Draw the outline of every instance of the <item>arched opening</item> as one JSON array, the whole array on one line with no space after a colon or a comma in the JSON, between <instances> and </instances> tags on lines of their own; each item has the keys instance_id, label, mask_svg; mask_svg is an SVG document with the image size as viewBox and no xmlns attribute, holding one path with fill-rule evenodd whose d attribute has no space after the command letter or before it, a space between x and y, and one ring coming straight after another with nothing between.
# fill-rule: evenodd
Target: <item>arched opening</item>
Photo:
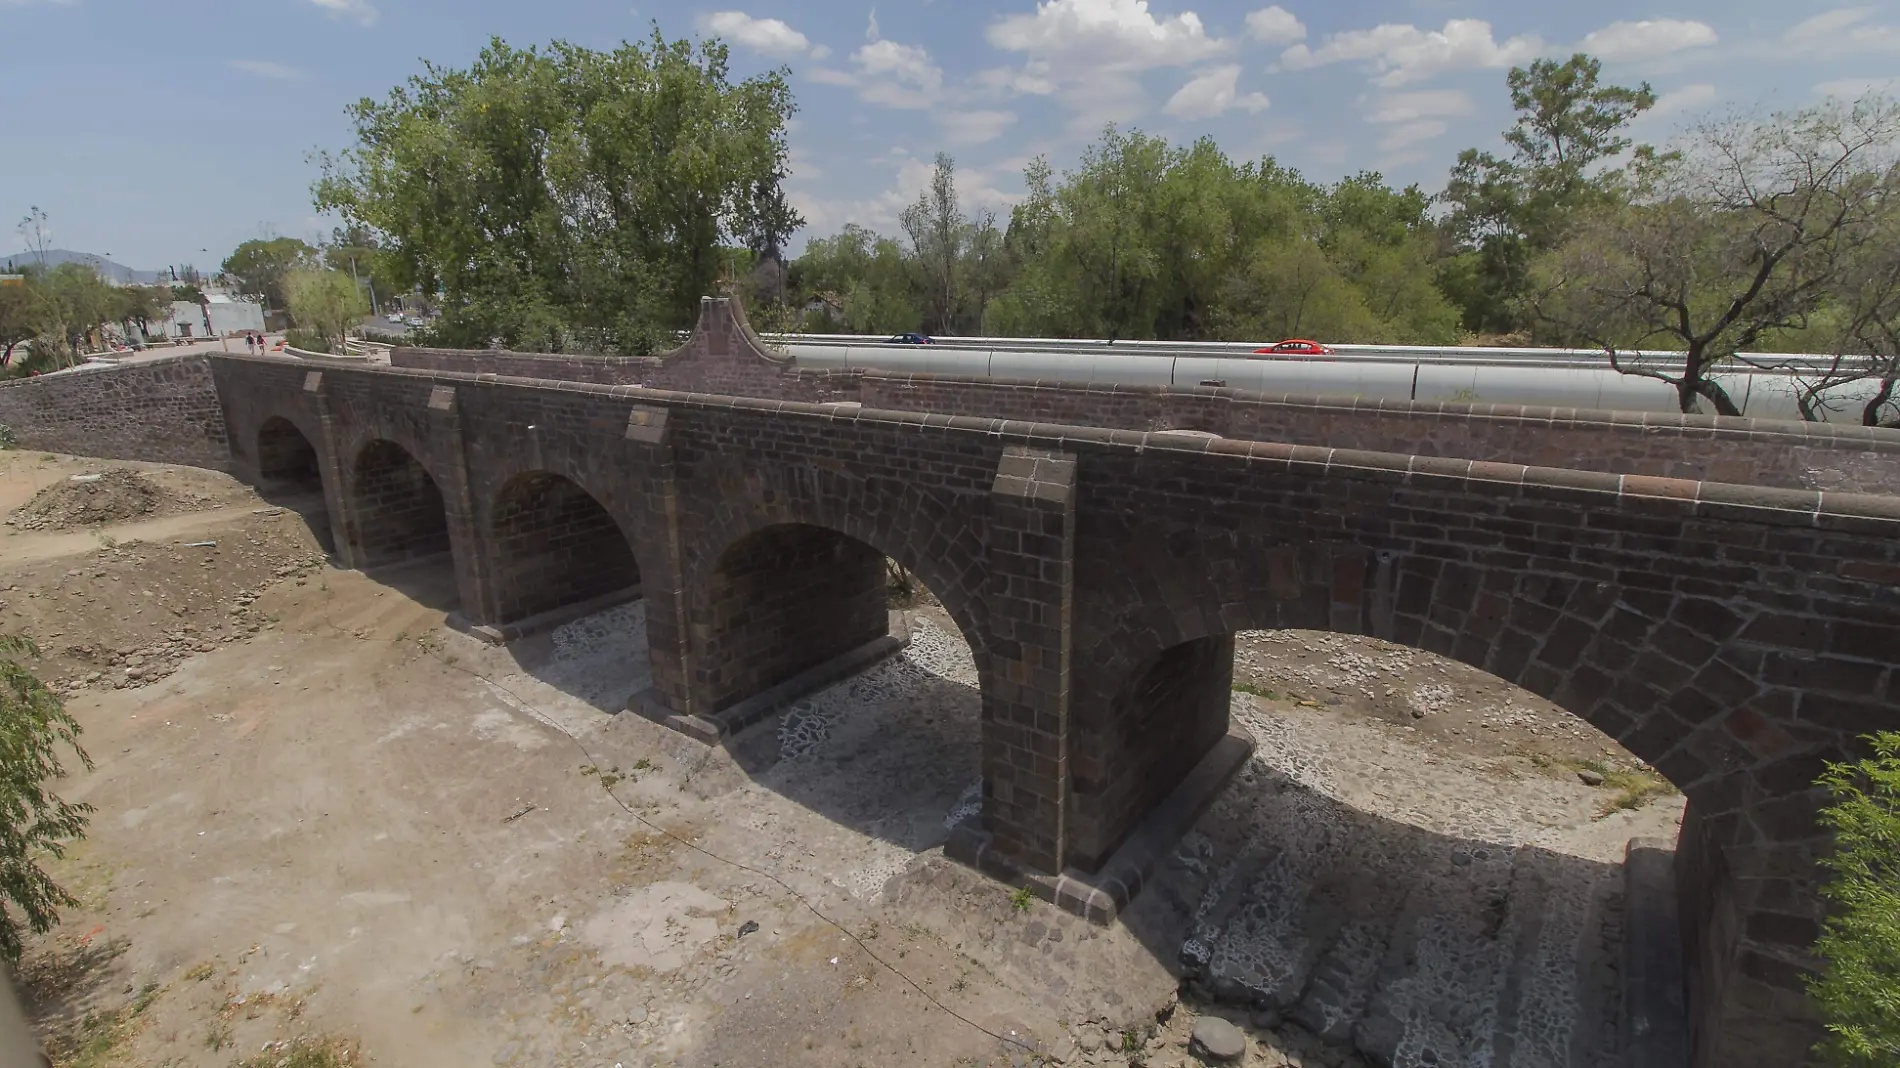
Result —
<instances>
[{"instance_id":1,"label":"arched opening","mask_svg":"<svg viewBox=\"0 0 1900 1068\"><path fill-rule=\"evenodd\" d=\"M304 518L317 541L327 554L335 551L318 453L311 441L292 422L282 417L271 417L259 429L256 441L258 492L264 499L296 512Z\"/></svg>"},{"instance_id":2,"label":"arched opening","mask_svg":"<svg viewBox=\"0 0 1900 1068\"><path fill-rule=\"evenodd\" d=\"M440 556L450 550L446 510L442 494L427 470L403 447L385 438L370 442L359 454L354 466L353 497L355 516L353 535L364 568Z\"/></svg>"},{"instance_id":3,"label":"arched opening","mask_svg":"<svg viewBox=\"0 0 1900 1068\"><path fill-rule=\"evenodd\" d=\"M823 527L785 523L760 530L730 545L718 559L705 595L705 643L696 669L704 696L715 713L845 657L889 634L884 554L869 545Z\"/></svg>"},{"instance_id":4,"label":"arched opening","mask_svg":"<svg viewBox=\"0 0 1900 1068\"><path fill-rule=\"evenodd\" d=\"M741 766L771 790L868 838L834 876L862 896L873 895L919 852L942 845L958 822L977 810L982 788L983 703L978 663L963 605L941 600L924 575L897 565L879 548L825 527L787 523L757 530L727 547L699 585L696 616L707 623L695 645L695 675Z\"/></svg>"},{"instance_id":5,"label":"arched opening","mask_svg":"<svg viewBox=\"0 0 1900 1068\"><path fill-rule=\"evenodd\" d=\"M567 478L547 472L533 472L512 478L497 495L492 518L494 561L500 621L513 622L556 610L638 590L640 577L633 551L612 515L584 489Z\"/></svg>"},{"instance_id":6,"label":"arched opening","mask_svg":"<svg viewBox=\"0 0 1900 1068\"><path fill-rule=\"evenodd\" d=\"M258 473L265 488L292 493L322 495L323 489L318 453L311 442L293 423L282 417L271 417L260 427L257 437Z\"/></svg>"},{"instance_id":7,"label":"arched opening","mask_svg":"<svg viewBox=\"0 0 1900 1068\"><path fill-rule=\"evenodd\" d=\"M1106 814L1105 832L1161 802L1148 784L1172 785L1232 722L1254 738L1256 751L1186 836L1157 866L1137 923L1167 958L1179 960L1204 1011L1217 1005L1264 1011L1277 1021L1262 1044L1372 1064L1484 1065L1501 1045L1538 1064L1589 1063L1619 1050L1626 926L1633 911L1657 903L1627 901L1623 856L1630 840L1675 837L1684 806L1663 777L1609 736L1554 702L1468 663L1364 635L1316 630L1246 630L1180 642L1139 659L1111 685L1104 748L1083 754L1077 767L1112 771L1096 779L1074 774L1079 810ZM1670 1026L1659 1008L1652 1025Z\"/></svg>"}]
</instances>

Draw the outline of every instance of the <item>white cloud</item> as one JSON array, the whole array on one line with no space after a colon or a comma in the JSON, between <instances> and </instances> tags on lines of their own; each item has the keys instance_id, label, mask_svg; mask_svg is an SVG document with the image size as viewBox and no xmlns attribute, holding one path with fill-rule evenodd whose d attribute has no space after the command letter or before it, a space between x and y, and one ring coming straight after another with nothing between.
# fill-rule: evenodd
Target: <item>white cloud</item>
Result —
<instances>
[{"instance_id":1,"label":"white cloud","mask_svg":"<svg viewBox=\"0 0 1900 1068\"><path fill-rule=\"evenodd\" d=\"M743 11L721 11L708 14L702 20L703 27L712 34L729 39L750 50L770 55L790 56L804 54L812 49L807 37L781 20L774 18L757 18Z\"/></svg>"},{"instance_id":2,"label":"white cloud","mask_svg":"<svg viewBox=\"0 0 1900 1068\"><path fill-rule=\"evenodd\" d=\"M1394 126L1380 141L1380 148L1387 152L1397 152L1408 147L1436 139L1448 132L1448 124L1439 120L1428 120Z\"/></svg>"},{"instance_id":3,"label":"white cloud","mask_svg":"<svg viewBox=\"0 0 1900 1068\"><path fill-rule=\"evenodd\" d=\"M873 39L853 52L850 58L852 69L814 68L805 75L816 82L857 89L860 100L898 109L920 109L932 107L942 102L943 72L932 60L926 49L889 40ZM870 30L875 34L876 26L874 15Z\"/></svg>"},{"instance_id":4,"label":"white cloud","mask_svg":"<svg viewBox=\"0 0 1900 1068\"><path fill-rule=\"evenodd\" d=\"M228 65L238 71L269 79L284 81L299 81L308 76L299 69L275 61L247 59L231 59Z\"/></svg>"},{"instance_id":5,"label":"white cloud","mask_svg":"<svg viewBox=\"0 0 1900 1068\"><path fill-rule=\"evenodd\" d=\"M1303 40L1307 37L1307 27L1289 11L1276 5L1249 13L1245 20L1248 36L1254 40L1271 45L1286 44Z\"/></svg>"},{"instance_id":6,"label":"white cloud","mask_svg":"<svg viewBox=\"0 0 1900 1068\"><path fill-rule=\"evenodd\" d=\"M1382 94L1374 100L1366 115L1366 121L1389 128L1380 140L1380 149L1392 153L1438 138L1448 132L1449 126L1445 119L1466 116L1475 110L1473 102L1465 92L1457 90L1416 90Z\"/></svg>"},{"instance_id":7,"label":"white cloud","mask_svg":"<svg viewBox=\"0 0 1900 1068\"><path fill-rule=\"evenodd\" d=\"M1004 110L981 109L968 111L947 111L939 113L936 117L947 139L954 145L968 145L984 143L995 139L1019 119L1016 113Z\"/></svg>"},{"instance_id":8,"label":"white cloud","mask_svg":"<svg viewBox=\"0 0 1900 1068\"><path fill-rule=\"evenodd\" d=\"M901 152L860 163L859 170L882 164L897 166L892 185L883 192L864 198L831 198L814 195L795 183L788 187L788 198L807 220L806 234L825 235L836 233L847 223L855 223L883 234L903 239L898 217L927 188L934 173L934 162ZM1002 180L1017 182L1028 159L1010 158L981 167L958 166L955 181L962 210L970 217L987 208L1005 218L1021 197L997 187Z\"/></svg>"},{"instance_id":9,"label":"white cloud","mask_svg":"<svg viewBox=\"0 0 1900 1068\"><path fill-rule=\"evenodd\" d=\"M1190 80L1173 95L1162 110L1170 116L1191 120L1211 118L1236 107L1256 114L1269 106L1269 98L1258 92L1240 95L1236 87L1241 66L1233 64L1216 67Z\"/></svg>"},{"instance_id":10,"label":"white cloud","mask_svg":"<svg viewBox=\"0 0 1900 1068\"><path fill-rule=\"evenodd\" d=\"M310 0L318 7L323 9L333 17L355 21L364 26L372 26L379 20L380 12L367 0Z\"/></svg>"},{"instance_id":11,"label":"white cloud","mask_svg":"<svg viewBox=\"0 0 1900 1068\"><path fill-rule=\"evenodd\" d=\"M1299 43L1283 51L1281 59L1285 67L1297 70L1345 61L1370 61L1375 83L1388 88L1423 80L1450 70L1472 68L1502 68L1518 65L1545 52L1545 44L1534 34L1515 36L1501 42L1495 41L1489 22L1472 19L1452 19L1440 31L1426 31L1408 24L1384 24L1374 28L1331 35L1317 50Z\"/></svg>"},{"instance_id":12,"label":"white cloud","mask_svg":"<svg viewBox=\"0 0 1900 1068\"><path fill-rule=\"evenodd\" d=\"M1809 18L1789 29L1782 40L1797 51L1821 54L1833 54L1848 51L1900 50L1900 31L1891 26L1873 25L1866 22L1874 9L1867 7L1835 9Z\"/></svg>"},{"instance_id":13,"label":"white cloud","mask_svg":"<svg viewBox=\"0 0 1900 1068\"><path fill-rule=\"evenodd\" d=\"M1831 80L1813 86L1814 95L1822 97L1833 97L1848 101L1856 101L1871 94L1892 96L1900 89L1900 78L1855 78Z\"/></svg>"},{"instance_id":14,"label":"white cloud","mask_svg":"<svg viewBox=\"0 0 1900 1068\"><path fill-rule=\"evenodd\" d=\"M989 26L988 41L1000 50L1024 55L1023 68L1000 79L992 72L985 79L994 86L1024 93L1053 94L1070 108L1084 127L1100 121L1132 118L1145 111L1149 103L1139 75L1150 70L1192 67L1232 51L1233 43L1209 36L1199 17L1191 11L1161 18L1150 12L1147 0L1040 0L1034 13L1007 16Z\"/></svg>"},{"instance_id":15,"label":"white cloud","mask_svg":"<svg viewBox=\"0 0 1900 1068\"><path fill-rule=\"evenodd\" d=\"M1578 49L1610 62L1655 58L1690 49L1714 44L1718 38L1715 30L1706 23L1674 19L1656 19L1635 21L1618 21L1585 35Z\"/></svg>"},{"instance_id":16,"label":"white cloud","mask_svg":"<svg viewBox=\"0 0 1900 1068\"><path fill-rule=\"evenodd\" d=\"M1703 83L1689 85L1662 93L1645 117L1663 117L1703 109L1716 102L1720 96L1715 86Z\"/></svg>"},{"instance_id":17,"label":"white cloud","mask_svg":"<svg viewBox=\"0 0 1900 1068\"><path fill-rule=\"evenodd\" d=\"M1382 124L1410 124L1422 119L1459 117L1471 114L1474 110L1473 102L1465 92L1458 90L1419 90L1383 94L1376 100L1367 115L1367 121Z\"/></svg>"}]
</instances>

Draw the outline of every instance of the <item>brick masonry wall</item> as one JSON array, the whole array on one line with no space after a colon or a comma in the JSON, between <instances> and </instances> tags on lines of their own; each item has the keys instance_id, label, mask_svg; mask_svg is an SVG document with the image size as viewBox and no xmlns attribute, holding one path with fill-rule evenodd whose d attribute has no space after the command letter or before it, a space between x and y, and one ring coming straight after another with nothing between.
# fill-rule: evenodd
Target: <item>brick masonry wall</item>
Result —
<instances>
[{"instance_id":1,"label":"brick masonry wall","mask_svg":"<svg viewBox=\"0 0 1900 1068\"><path fill-rule=\"evenodd\" d=\"M704 298L699 322L692 336L677 349L656 356L640 357L516 353L504 350L471 350L399 348L391 352L391 366L413 369L558 380L690 392L817 401L855 400L855 374L798 371L789 357L778 354L752 332L740 304L728 299Z\"/></svg>"},{"instance_id":2,"label":"brick masonry wall","mask_svg":"<svg viewBox=\"0 0 1900 1068\"><path fill-rule=\"evenodd\" d=\"M124 365L0 382L0 423L11 428L23 448L110 458L176 463L222 470L230 468L225 429L206 356L196 355L163 358Z\"/></svg>"},{"instance_id":3,"label":"brick masonry wall","mask_svg":"<svg viewBox=\"0 0 1900 1068\"><path fill-rule=\"evenodd\" d=\"M510 484L493 506L492 525L493 569L500 622L511 622L639 584L639 572L629 544L610 513L575 483L559 476L544 473L525 476Z\"/></svg>"},{"instance_id":4,"label":"brick masonry wall","mask_svg":"<svg viewBox=\"0 0 1900 1068\"><path fill-rule=\"evenodd\" d=\"M391 366L425 370L480 374L495 374L609 385L638 384L661 367L662 361L656 357L609 357L515 352L504 350L466 350L407 347L391 350Z\"/></svg>"},{"instance_id":5,"label":"brick masonry wall","mask_svg":"<svg viewBox=\"0 0 1900 1068\"><path fill-rule=\"evenodd\" d=\"M1746 484L1873 493L1900 493L1900 432L1873 428L1746 419L1511 406L1361 401L1350 398L1267 396L1220 388L1101 387L865 372L857 396L866 407L1152 431L1187 430L1241 439Z\"/></svg>"},{"instance_id":6,"label":"brick masonry wall","mask_svg":"<svg viewBox=\"0 0 1900 1068\"><path fill-rule=\"evenodd\" d=\"M353 505L355 541L364 554L363 564L371 565L438 554L449 549L446 512L441 492L435 481L416 460L399 446L385 440L361 453L353 467L355 478Z\"/></svg>"},{"instance_id":7,"label":"brick masonry wall","mask_svg":"<svg viewBox=\"0 0 1900 1068\"><path fill-rule=\"evenodd\" d=\"M1149 431L1190 430L1239 439L1517 463L1720 482L1856 492L1900 492L1900 432L1842 425L1515 406L1363 401L1348 397L1268 396L1217 387L1091 386L865 371L823 371L798 368L751 333L737 302L707 298L695 336L673 352L649 359L430 349L397 349L391 356L395 366L788 400L857 402L870 408Z\"/></svg>"},{"instance_id":8,"label":"brick masonry wall","mask_svg":"<svg viewBox=\"0 0 1900 1068\"><path fill-rule=\"evenodd\" d=\"M1253 628L1304 627L1368 633L1458 658L1549 698L1610 733L1684 789L1693 815L1680 847L1702 1064L1796 1063L1814 1031L1800 987L1818 918L1814 776L1824 761L1856 753L1860 733L1900 726L1900 680L1890 662L1900 631L1900 497L1713 483L1373 452L560 383L343 368L323 370L316 386L271 360L217 359L234 441L251 440L268 412L320 428L327 472L377 438L401 443L438 476L470 614L494 613L493 504L509 480L536 469L570 477L615 517L641 563L658 700L683 715L736 698L705 658L746 631L745 620L717 609L729 548L782 523L822 527L904 562L943 602L971 642L983 680L984 819L1009 854L1049 871L1106 853L1203 740L1184 729L1175 745L1141 724L1143 665L1194 661L1171 650ZM772 597L800 579L758 572Z\"/></svg>"},{"instance_id":9,"label":"brick masonry wall","mask_svg":"<svg viewBox=\"0 0 1900 1068\"><path fill-rule=\"evenodd\" d=\"M706 614L693 617L709 634L697 664L699 684L705 688L711 711L719 711L885 635L889 631L884 556L867 545L813 525L774 526L737 542L715 560L711 583L700 602Z\"/></svg>"}]
</instances>

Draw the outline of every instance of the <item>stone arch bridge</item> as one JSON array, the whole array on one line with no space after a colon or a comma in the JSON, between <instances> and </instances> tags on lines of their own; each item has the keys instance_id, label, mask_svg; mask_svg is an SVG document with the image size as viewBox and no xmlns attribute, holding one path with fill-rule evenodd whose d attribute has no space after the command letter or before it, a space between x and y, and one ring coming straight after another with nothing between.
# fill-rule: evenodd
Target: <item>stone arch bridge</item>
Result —
<instances>
[{"instance_id":1,"label":"stone arch bridge","mask_svg":"<svg viewBox=\"0 0 1900 1068\"><path fill-rule=\"evenodd\" d=\"M1234 633L1251 628L1312 628L1373 635L1459 659L1550 699L1613 736L1685 791L1689 806L1677 857L1690 1014L1698 1065L1798 1064L1814 1030L1802 989L1819 920L1815 775L1872 730L1900 727L1900 497L1860 475L1833 480L1872 493L1813 488L1820 460L1893 472L1900 436L1870 431L1846 441L1689 417L1665 427L1598 413L1411 409L1365 414L1355 444L1421 440L1406 419L1457 429L1466 459L1297 444L1271 424L1340 426L1352 403L1000 385L805 377L753 349L741 322L713 302L694 343L703 362L677 386L771 392L762 398L654 387L658 360L552 379L573 357L513 365L493 354L464 354L471 369L532 366L538 378L454 372L444 354L398 354L399 367L233 356L208 361L221 425L207 430L242 478L322 490L333 549L348 567L447 553L452 558L463 626L497 640L633 595L645 597L653 688L633 701L638 711L711 742L888 651L884 559L903 563L940 598L972 647L981 676L983 807L951 841L955 856L1029 883L1064 907L1105 920L1129 898L1250 748L1228 723ZM1524 446L1526 424L1544 440L1599 441L1594 470L1521 466L1494 457ZM1670 459L1696 450L1753 460L1759 484L1666 475L1709 473ZM1161 408L1200 432L1124 428ZM876 405L897 394L925 398L936 413Z\"/></svg>"}]
</instances>

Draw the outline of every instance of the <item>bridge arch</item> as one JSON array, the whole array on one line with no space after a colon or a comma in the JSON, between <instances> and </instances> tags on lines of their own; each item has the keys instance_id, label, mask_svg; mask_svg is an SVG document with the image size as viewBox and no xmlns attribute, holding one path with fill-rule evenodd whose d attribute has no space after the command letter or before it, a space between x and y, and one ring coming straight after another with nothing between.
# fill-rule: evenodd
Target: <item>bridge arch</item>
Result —
<instances>
[{"instance_id":1,"label":"bridge arch","mask_svg":"<svg viewBox=\"0 0 1900 1068\"><path fill-rule=\"evenodd\" d=\"M451 547L447 510L442 491L426 467L404 446L388 438L373 438L358 450L351 468L350 493L352 519L349 533L364 567L447 554Z\"/></svg>"},{"instance_id":2,"label":"bridge arch","mask_svg":"<svg viewBox=\"0 0 1900 1068\"><path fill-rule=\"evenodd\" d=\"M1090 665L1077 673L1076 739L1093 750L1076 763L1071 786L1102 822L1081 855L1104 859L1140 814L1158 800L1140 782L1172 783L1226 728L1234 634L1249 630L1298 629L1365 634L1458 660L1548 700L1607 735L1662 774L1695 804L1731 808L1724 777L1778 759L1812 756L1822 736L1794 720L1792 698L1782 705L1762 677L1763 654L1742 636L1749 617L1719 600L1668 595L1552 571L1503 569L1325 541L1250 546L1243 538L1176 532L1167 544L1146 544L1132 531L1124 551L1145 563L1137 569L1078 564L1078 649ZM1130 764L1143 764L1148 773L1129 774Z\"/></svg>"},{"instance_id":3,"label":"bridge arch","mask_svg":"<svg viewBox=\"0 0 1900 1068\"><path fill-rule=\"evenodd\" d=\"M334 553L336 549L330 514L330 487L326 485L323 458L315 442L298 423L282 414L267 416L259 426L253 439L256 487L260 495L295 511L302 517L325 552Z\"/></svg>"},{"instance_id":4,"label":"bridge arch","mask_svg":"<svg viewBox=\"0 0 1900 1068\"><path fill-rule=\"evenodd\" d=\"M985 562L980 522L969 514L968 504L910 483L854 478L838 471L770 467L734 472L735 482L747 488L732 504L683 532L690 548L682 572L688 618L695 620L690 680L695 708L714 713L853 652L888 634L886 558L905 568L935 595L970 647L986 691L988 635L982 601ZM830 634L809 615L820 608L842 624ZM747 657L755 657L750 668L736 666Z\"/></svg>"},{"instance_id":5,"label":"bridge arch","mask_svg":"<svg viewBox=\"0 0 1900 1068\"><path fill-rule=\"evenodd\" d=\"M281 415L271 415L259 425L255 438L257 475L264 488L299 493L322 493L324 489L320 454L312 439L293 421Z\"/></svg>"},{"instance_id":6,"label":"bridge arch","mask_svg":"<svg viewBox=\"0 0 1900 1068\"><path fill-rule=\"evenodd\" d=\"M511 622L592 599L639 588L642 575L631 540L609 509L574 479L544 469L513 474L496 492L490 511L489 526L494 560L495 597L499 622Z\"/></svg>"}]
</instances>

